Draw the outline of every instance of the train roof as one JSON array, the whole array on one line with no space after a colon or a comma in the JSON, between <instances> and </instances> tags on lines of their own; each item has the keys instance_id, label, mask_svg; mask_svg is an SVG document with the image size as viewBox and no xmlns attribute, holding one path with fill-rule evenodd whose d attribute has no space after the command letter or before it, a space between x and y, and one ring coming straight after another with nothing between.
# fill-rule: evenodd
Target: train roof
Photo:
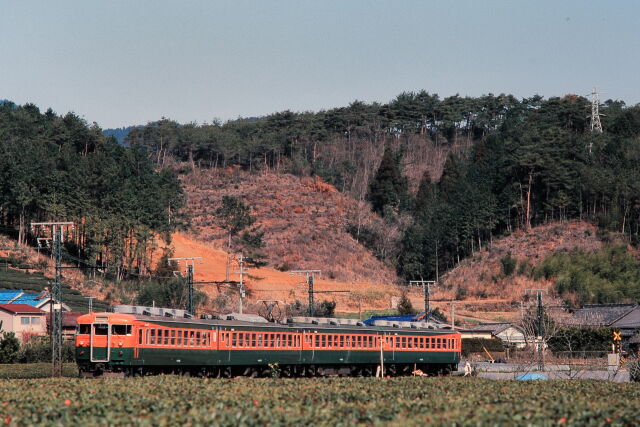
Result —
<instances>
[{"instance_id":1,"label":"train roof","mask_svg":"<svg viewBox=\"0 0 640 427\"><path fill-rule=\"evenodd\" d=\"M256 322L243 320L229 319L201 319L121 313L91 313L78 317L78 323L90 323L108 320L116 320L123 323L130 323L134 321L145 321L155 323L168 323L218 326L219 327L269 329L278 329L282 330L300 328L304 329L344 331L367 333L380 332L378 331L389 332L443 334L459 333L457 331L428 324L416 325L391 324L387 325L369 325L349 319L303 318L294 318L286 323ZM323 319L316 323L316 319Z\"/></svg>"}]
</instances>

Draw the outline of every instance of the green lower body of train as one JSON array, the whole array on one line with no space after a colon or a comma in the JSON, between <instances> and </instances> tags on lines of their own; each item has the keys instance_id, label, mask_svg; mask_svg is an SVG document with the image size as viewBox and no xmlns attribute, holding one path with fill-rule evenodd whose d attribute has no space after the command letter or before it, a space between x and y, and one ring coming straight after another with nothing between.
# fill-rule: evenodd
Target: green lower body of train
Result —
<instances>
[{"instance_id":1,"label":"green lower body of train","mask_svg":"<svg viewBox=\"0 0 640 427\"><path fill-rule=\"evenodd\" d=\"M126 376L161 374L179 374L215 377L254 376L305 376L310 377L332 375L370 376L375 374L381 362L381 351L327 350L318 351L308 350L227 350L138 348L136 358L134 348L111 348L107 358L107 348L93 347L93 360L102 360L92 362L89 347L77 347L76 358L81 373L85 376L98 376L108 372ZM460 358L459 352L400 351L387 350L383 352L385 375L410 375L416 368L428 375L447 374L456 369Z\"/></svg>"}]
</instances>

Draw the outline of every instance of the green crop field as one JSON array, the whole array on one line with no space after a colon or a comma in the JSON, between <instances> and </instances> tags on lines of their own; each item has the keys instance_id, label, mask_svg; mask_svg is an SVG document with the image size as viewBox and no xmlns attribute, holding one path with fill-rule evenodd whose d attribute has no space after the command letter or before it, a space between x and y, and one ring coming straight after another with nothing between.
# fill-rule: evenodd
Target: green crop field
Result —
<instances>
[{"instance_id":1,"label":"green crop field","mask_svg":"<svg viewBox=\"0 0 640 427\"><path fill-rule=\"evenodd\" d=\"M0 422L10 425L306 425L404 425L569 425L637 425L640 405L640 385L578 380L528 382L483 380L476 378L416 378L378 379L373 378L333 379L238 379L226 380L159 376L155 377L115 379L22 379L0 380Z\"/></svg>"}]
</instances>

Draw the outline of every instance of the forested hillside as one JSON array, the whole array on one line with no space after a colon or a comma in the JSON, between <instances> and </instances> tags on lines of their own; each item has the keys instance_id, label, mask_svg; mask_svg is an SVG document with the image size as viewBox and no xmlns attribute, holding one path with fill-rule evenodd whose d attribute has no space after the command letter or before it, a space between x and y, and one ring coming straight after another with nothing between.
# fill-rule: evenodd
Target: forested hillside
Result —
<instances>
[{"instance_id":1,"label":"forested hillside","mask_svg":"<svg viewBox=\"0 0 640 427\"><path fill-rule=\"evenodd\" d=\"M78 224L67 243L68 252L105 267L116 279L148 273L163 251L155 238L166 237L191 216L198 231L215 233L224 228L219 216L205 217L220 208L222 195L236 195L244 208L260 215L256 224L265 226L265 240L275 255L265 261L285 270L291 264L315 265L331 262L331 245L368 249L378 260L367 261L368 265L384 262L384 280L393 281L389 266L404 279L437 278L486 246L495 238L556 221L583 220L620 235L625 243L639 244L640 216L640 107L609 100L601 106L604 133L591 132L589 100L578 96L544 99L537 96L519 100L510 95L443 98L424 92L402 94L387 104L355 102L346 107L317 112L279 112L266 117L207 124L179 124L166 118L130 130L124 146L71 113L60 117L49 110L42 113L33 105L18 106L8 102L0 104L0 145L4 155L0 160L0 222L22 242L36 237L26 231L31 220L67 220ZM335 205L350 206L347 213L301 195L301 208L279 218L270 218L263 189L278 182L276 175L282 176L281 182L303 182L298 179L315 176L355 200ZM196 203L185 210L185 198L177 175L181 175ZM339 266L319 265L325 271L335 270L342 278L349 278L348 261ZM313 243L304 238L322 237L324 256L314 259ZM317 237L313 220L321 221L333 232ZM295 189L280 189L274 200L281 196L295 202ZM296 233L277 232L292 220L296 218ZM327 243L346 231L349 239ZM367 275L354 269L358 278Z\"/></svg>"},{"instance_id":2,"label":"forested hillside","mask_svg":"<svg viewBox=\"0 0 640 427\"><path fill-rule=\"evenodd\" d=\"M105 137L96 125L90 125L72 113L60 116L49 110L42 114L35 105L18 106L8 101L0 105L0 219L4 232L14 232L19 243L30 242L35 245L35 235L28 232L31 221L73 221L76 228L67 231L66 246L68 252L90 263L98 263L118 280L131 273L146 274L150 267L148 257L156 236L168 236L180 223L180 217L176 215L184 202L182 190L175 174L169 170L156 171L145 149L141 147L123 148L112 138Z\"/></svg>"},{"instance_id":3,"label":"forested hillside","mask_svg":"<svg viewBox=\"0 0 640 427\"><path fill-rule=\"evenodd\" d=\"M354 102L347 107L312 113L281 112L256 120L237 120L224 123L180 125L166 118L132 131L126 139L132 147L147 147L158 168L176 161L195 167L218 168L236 165L250 172L265 170L290 173L301 176L317 175L358 200L366 200L391 228L400 230L403 236L390 256L384 258L405 278L435 278L467 256L483 248L495 237L556 220L577 219L591 221L604 229L621 233L632 244L638 244L640 217L640 172L637 166L640 158L640 106L628 107L618 101L606 101L600 108L605 133L592 132L589 118L591 103L583 97L571 95L547 99L536 96L520 100L508 95L489 95L477 98L455 96L442 99L432 93L402 93L388 104ZM375 250L382 240L381 232L347 222L346 226L356 238Z\"/></svg>"}]
</instances>

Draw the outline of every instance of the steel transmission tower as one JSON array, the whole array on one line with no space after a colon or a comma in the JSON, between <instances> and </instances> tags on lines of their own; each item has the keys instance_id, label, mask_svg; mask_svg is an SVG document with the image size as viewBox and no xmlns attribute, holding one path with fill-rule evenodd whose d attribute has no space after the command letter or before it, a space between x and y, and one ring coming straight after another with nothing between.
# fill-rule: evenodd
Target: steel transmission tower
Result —
<instances>
[{"instance_id":1,"label":"steel transmission tower","mask_svg":"<svg viewBox=\"0 0 640 427\"><path fill-rule=\"evenodd\" d=\"M52 252L55 262L55 279L52 287L50 308L51 330L52 370L52 377L58 377L62 376L62 368L63 364L62 353L62 294L61 290L62 270L62 242L64 234L64 228L69 227L73 228L73 222L32 222L31 227L33 231L38 227L51 227L52 231L53 245Z\"/></svg>"},{"instance_id":2,"label":"steel transmission tower","mask_svg":"<svg viewBox=\"0 0 640 427\"><path fill-rule=\"evenodd\" d=\"M62 238L62 230L58 229L54 238L55 278L52 291L51 318L52 319L51 330L52 362L52 377L62 377L62 366L63 362L62 355L62 309L61 286L62 254L61 246Z\"/></svg>"},{"instance_id":3,"label":"steel transmission tower","mask_svg":"<svg viewBox=\"0 0 640 427\"><path fill-rule=\"evenodd\" d=\"M600 118L599 109L599 95L595 87L594 88L591 94L591 132L603 133L603 130Z\"/></svg>"}]
</instances>

